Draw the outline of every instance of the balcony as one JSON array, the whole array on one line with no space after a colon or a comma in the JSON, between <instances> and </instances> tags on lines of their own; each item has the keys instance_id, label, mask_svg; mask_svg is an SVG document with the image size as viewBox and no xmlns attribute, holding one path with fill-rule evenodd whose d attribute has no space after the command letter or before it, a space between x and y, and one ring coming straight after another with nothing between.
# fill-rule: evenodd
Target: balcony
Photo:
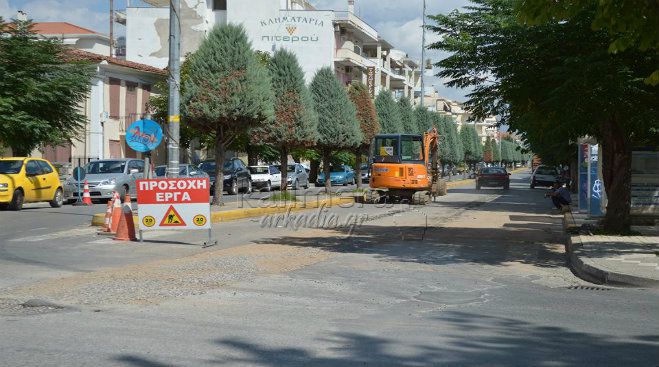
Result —
<instances>
[{"instance_id":1,"label":"balcony","mask_svg":"<svg viewBox=\"0 0 659 367\"><path fill-rule=\"evenodd\" d=\"M335 58L335 62L341 63L345 65L355 66L360 67L377 67L377 63L366 57L356 52L354 46L353 48L345 47L341 47L336 50ZM345 44L349 42L345 42L343 46L350 46Z\"/></svg>"},{"instance_id":2,"label":"balcony","mask_svg":"<svg viewBox=\"0 0 659 367\"><path fill-rule=\"evenodd\" d=\"M334 23L343 26L347 29L349 29L356 33L356 35L366 42L378 43L378 34L376 30L354 14L350 12L345 11L343 12L335 12L335 18Z\"/></svg>"}]
</instances>

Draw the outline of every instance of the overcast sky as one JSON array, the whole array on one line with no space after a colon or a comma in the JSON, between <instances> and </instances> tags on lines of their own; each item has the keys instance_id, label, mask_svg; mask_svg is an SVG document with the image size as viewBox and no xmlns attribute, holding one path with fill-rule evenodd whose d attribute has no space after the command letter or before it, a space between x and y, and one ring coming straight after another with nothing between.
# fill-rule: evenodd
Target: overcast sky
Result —
<instances>
[{"instance_id":1,"label":"overcast sky","mask_svg":"<svg viewBox=\"0 0 659 367\"><path fill-rule=\"evenodd\" d=\"M407 52L411 58L420 59L421 49L422 0L355 0L355 12L378 31L380 35L390 42L397 48ZM7 18L13 18L18 10L26 11L29 17L37 21L65 21L103 33L108 33L109 25L109 0L0 0L0 16ZM427 14L447 13L468 4L469 0L427 0ZM465 91L446 88L438 78L431 77L426 81L426 85L434 85L439 91L442 96L462 101L464 97ZM347 10L347 0L309 0L317 9ZM428 51L425 56L434 62L446 56L436 51ZM126 0L115 0L115 9L124 9L126 5ZM436 34L427 33L427 42L430 43L438 38ZM123 33L123 27L117 26L117 33ZM132 0L131 4L139 3L139 0Z\"/></svg>"}]
</instances>

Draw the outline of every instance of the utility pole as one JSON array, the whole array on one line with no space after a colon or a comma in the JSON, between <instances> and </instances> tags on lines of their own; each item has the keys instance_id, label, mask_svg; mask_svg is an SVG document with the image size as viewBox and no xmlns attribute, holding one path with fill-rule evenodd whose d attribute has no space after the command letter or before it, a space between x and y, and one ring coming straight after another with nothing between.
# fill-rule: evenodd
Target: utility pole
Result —
<instances>
[{"instance_id":1,"label":"utility pole","mask_svg":"<svg viewBox=\"0 0 659 367\"><path fill-rule=\"evenodd\" d=\"M180 0L170 0L170 17L169 52L169 75L168 79L169 93L168 116L168 158L167 177L174 178L178 178L179 172L179 152L180 130L180 29Z\"/></svg>"},{"instance_id":2,"label":"utility pole","mask_svg":"<svg viewBox=\"0 0 659 367\"><path fill-rule=\"evenodd\" d=\"M113 58L113 48L114 28L114 11L113 0L110 0L110 29L109 52L109 56Z\"/></svg>"},{"instance_id":3,"label":"utility pole","mask_svg":"<svg viewBox=\"0 0 659 367\"><path fill-rule=\"evenodd\" d=\"M425 42L426 20L426 0L423 0L423 17L422 36L421 65L420 64L421 74L421 84L420 105L422 109L424 107L425 93L425 76L424 78L425 70Z\"/></svg>"}]
</instances>

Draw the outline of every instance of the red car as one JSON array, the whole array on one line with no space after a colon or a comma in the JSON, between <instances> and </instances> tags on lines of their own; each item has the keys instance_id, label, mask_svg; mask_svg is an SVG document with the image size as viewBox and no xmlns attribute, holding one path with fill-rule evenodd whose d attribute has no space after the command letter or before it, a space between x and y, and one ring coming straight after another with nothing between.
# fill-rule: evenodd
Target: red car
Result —
<instances>
[{"instance_id":1,"label":"red car","mask_svg":"<svg viewBox=\"0 0 659 367\"><path fill-rule=\"evenodd\" d=\"M483 187L502 187L507 190L510 185L510 173L507 172L505 168L501 167L484 167L480 168L476 176L476 189L480 190L482 186Z\"/></svg>"}]
</instances>

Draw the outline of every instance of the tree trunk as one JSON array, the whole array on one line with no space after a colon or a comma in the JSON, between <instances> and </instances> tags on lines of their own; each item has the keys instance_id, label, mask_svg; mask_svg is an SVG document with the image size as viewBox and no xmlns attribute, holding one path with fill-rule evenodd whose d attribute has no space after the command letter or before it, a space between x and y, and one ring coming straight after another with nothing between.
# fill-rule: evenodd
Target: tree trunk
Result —
<instances>
[{"instance_id":1,"label":"tree trunk","mask_svg":"<svg viewBox=\"0 0 659 367\"><path fill-rule=\"evenodd\" d=\"M218 207L221 205L222 194L223 190L223 182L224 178L223 169L226 151L226 149L223 141L224 135L222 129L218 129L216 133L215 146L215 162L216 166L215 177L215 189L212 202L212 205Z\"/></svg>"},{"instance_id":2,"label":"tree trunk","mask_svg":"<svg viewBox=\"0 0 659 367\"><path fill-rule=\"evenodd\" d=\"M358 189L362 187L361 170L361 161L363 149L363 146L361 146L357 148L355 155L355 177L356 185Z\"/></svg>"},{"instance_id":3,"label":"tree trunk","mask_svg":"<svg viewBox=\"0 0 659 367\"><path fill-rule=\"evenodd\" d=\"M247 144L246 151L246 152L248 156L248 166L254 166L258 165L258 161L259 159L258 154L258 150L255 145L251 144Z\"/></svg>"},{"instance_id":4,"label":"tree trunk","mask_svg":"<svg viewBox=\"0 0 659 367\"><path fill-rule=\"evenodd\" d=\"M322 152L323 166L323 171L325 179L325 190L328 195L331 191L331 185L330 170L331 152L328 148L323 148Z\"/></svg>"},{"instance_id":5,"label":"tree trunk","mask_svg":"<svg viewBox=\"0 0 659 367\"><path fill-rule=\"evenodd\" d=\"M601 148L600 156L602 160L602 169L604 182L604 186L608 200L606 214L603 221L604 229L607 231L620 233L629 232L630 228L631 180L631 146L624 133L615 119L613 118L603 124L601 131Z\"/></svg>"},{"instance_id":6,"label":"tree trunk","mask_svg":"<svg viewBox=\"0 0 659 367\"><path fill-rule=\"evenodd\" d=\"M11 146L10 144L10 147L12 151L12 155L15 157L26 157L30 156L30 151L27 149L21 147L15 146Z\"/></svg>"},{"instance_id":7,"label":"tree trunk","mask_svg":"<svg viewBox=\"0 0 659 367\"><path fill-rule=\"evenodd\" d=\"M281 182L281 191L283 192L287 191L287 169L288 149L285 147L281 147L280 150L280 160Z\"/></svg>"},{"instance_id":8,"label":"tree trunk","mask_svg":"<svg viewBox=\"0 0 659 367\"><path fill-rule=\"evenodd\" d=\"M318 160L311 160L310 165L310 181L316 183L317 181L320 165L320 161Z\"/></svg>"}]
</instances>

